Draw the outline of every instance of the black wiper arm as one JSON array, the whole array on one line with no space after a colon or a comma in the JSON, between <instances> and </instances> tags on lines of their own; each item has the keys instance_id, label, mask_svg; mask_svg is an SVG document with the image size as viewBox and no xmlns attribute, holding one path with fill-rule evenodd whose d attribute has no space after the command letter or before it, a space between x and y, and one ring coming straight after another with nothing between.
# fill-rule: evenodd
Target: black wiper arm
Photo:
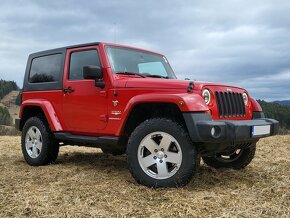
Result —
<instances>
[{"instance_id":1,"label":"black wiper arm","mask_svg":"<svg viewBox=\"0 0 290 218\"><path fill-rule=\"evenodd\" d=\"M123 72L116 72L116 74L120 74L131 75L137 75L143 77L143 78L147 77L143 75L138 73L133 72L129 72L125 71Z\"/></svg>"},{"instance_id":2,"label":"black wiper arm","mask_svg":"<svg viewBox=\"0 0 290 218\"><path fill-rule=\"evenodd\" d=\"M151 77L160 78L169 79L169 77L168 76L154 75L146 75L147 77Z\"/></svg>"}]
</instances>

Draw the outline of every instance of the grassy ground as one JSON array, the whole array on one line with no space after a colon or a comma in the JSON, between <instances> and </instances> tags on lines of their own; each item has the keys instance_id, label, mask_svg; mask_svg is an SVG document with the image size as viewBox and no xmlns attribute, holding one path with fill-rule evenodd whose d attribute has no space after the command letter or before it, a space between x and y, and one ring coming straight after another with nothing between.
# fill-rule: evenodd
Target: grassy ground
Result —
<instances>
[{"instance_id":1,"label":"grassy ground","mask_svg":"<svg viewBox=\"0 0 290 218\"><path fill-rule=\"evenodd\" d=\"M20 149L20 137L0 136L0 217L77 217L100 216L132 216L137 217L141 216L152 217L184 216L203 217L290 217L290 135L286 136L276 136L259 141L256 157L250 166L241 171L227 170L215 170L202 164L197 174L187 187L176 189L150 189L136 184L127 169L125 156L116 157L103 154L98 149L73 147L62 147L57 164L41 167L30 167L24 162Z\"/></svg>"}]
</instances>

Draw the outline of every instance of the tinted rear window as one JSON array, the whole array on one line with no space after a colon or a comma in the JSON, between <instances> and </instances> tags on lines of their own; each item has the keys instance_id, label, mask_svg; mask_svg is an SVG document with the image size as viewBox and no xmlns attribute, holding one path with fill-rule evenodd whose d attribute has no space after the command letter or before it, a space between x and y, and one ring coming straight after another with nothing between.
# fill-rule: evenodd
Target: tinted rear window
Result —
<instances>
[{"instance_id":1,"label":"tinted rear window","mask_svg":"<svg viewBox=\"0 0 290 218\"><path fill-rule=\"evenodd\" d=\"M52 82L59 81L60 76L61 62L62 54L52 54L54 55L49 55L35 58L32 60L30 72L29 77L29 82L32 83L37 83Z\"/></svg>"}]
</instances>

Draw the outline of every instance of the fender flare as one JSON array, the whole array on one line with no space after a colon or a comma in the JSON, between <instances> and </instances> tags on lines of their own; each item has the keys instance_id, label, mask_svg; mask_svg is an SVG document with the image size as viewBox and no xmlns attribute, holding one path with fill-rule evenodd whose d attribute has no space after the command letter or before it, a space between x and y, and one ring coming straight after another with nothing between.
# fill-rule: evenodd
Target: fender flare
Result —
<instances>
[{"instance_id":1,"label":"fender flare","mask_svg":"<svg viewBox=\"0 0 290 218\"><path fill-rule=\"evenodd\" d=\"M173 94L167 94L152 93L148 94L143 94L135 96L129 100L122 114L123 114L122 120L123 120L122 124L117 131L117 135L120 135L129 117L132 110L136 105L144 103L169 103L177 105L181 112L205 112L209 110L208 106L205 103L203 99L200 95L194 93L188 94L189 93Z\"/></svg>"},{"instance_id":2,"label":"fender flare","mask_svg":"<svg viewBox=\"0 0 290 218\"><path fill-rule=\"evenodd\" d=\"M250 98L252 106L253 113L254 112L262 112L263 111L261 106L260 105L255 99L251 98Z\"/></svg>"},{"instance_id":3,"label":"fender flare","mask_svg":"<svg viewBox=\"0 0 290 218\"><path fill-rule=\"evenodd\" d=\"M20 109L19 116L21 118L23 117L23 113L25 108L27 107L34 106L40 107L44 113L45 116L49 124L51 131L63 131L62 125L61 124L55 111L53 106L48 100L42 99L33 99L31 100L27 100L23 101Z\"/></svg>"}]
</instances>

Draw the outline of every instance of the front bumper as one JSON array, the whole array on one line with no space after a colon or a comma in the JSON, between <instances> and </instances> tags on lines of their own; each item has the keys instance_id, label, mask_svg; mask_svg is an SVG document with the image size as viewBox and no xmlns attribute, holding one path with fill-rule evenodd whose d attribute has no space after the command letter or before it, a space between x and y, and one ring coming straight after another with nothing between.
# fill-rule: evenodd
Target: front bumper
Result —
<instances>
[{"instance_id":1,"label":"front bumper","mask_svg":"<svg viewBox=\"0 0 290 218\"><path fill-rule=\"evenodd\" d=\"M266 137L277 134L279 122L273 119L261 118L259 117L263 117L263 112L258 116L252 120L218 120L216 121L212 120L211 115L206 113L184 113L183 116L185 121L191 138L193 142L199 143L203 144L204 149L208 151L216 152L220 152L239 144L245 144L257 141L261 138ZM257 128L257 126L263 128L263 126L271 130L266 133L253 134L254 129L252 128Z\"/></svg>"}]
</instances>

